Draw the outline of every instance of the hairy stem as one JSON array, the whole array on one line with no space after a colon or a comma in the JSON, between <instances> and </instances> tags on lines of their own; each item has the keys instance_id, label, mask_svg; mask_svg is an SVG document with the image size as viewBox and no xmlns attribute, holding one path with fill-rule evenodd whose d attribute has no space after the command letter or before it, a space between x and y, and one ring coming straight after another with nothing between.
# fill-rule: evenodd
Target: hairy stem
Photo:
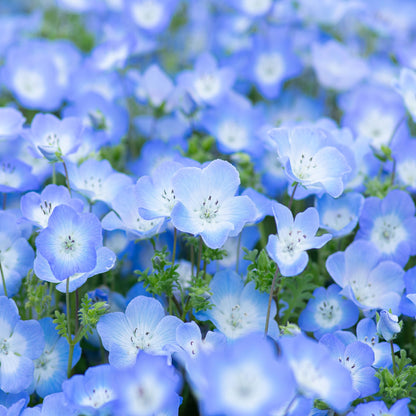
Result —
<instances>
[{"instance_id":1,"label":"hairy stem","mask_svg":"<svg viewBox=\"0 0 416 416\"><path fill-rule=\"evenodd\" d=\"M265 334L267 335L269 327L270 318L271 306L276 284L278 279L279 273L279 268L277 268L275 274L273 278L271 287L270 292L267 310L265 328ZM277 316L279 315L279 311L277 309ZM278 305L278 300L276 301L277 305Z\"/></svg>"},{"instance_id":2,"label":"hairy stem","mask_svg":"<svg viewBox=\"0 0 416 416\"><path fill-rule=\"evenodd\" d=\"M393 340L390 341L391 352L392 360L393 372L396 377L397 373L395 359L394 347Z\"/></svg>"},{"instance_id":3,"label":"hairy stem","mask_svg":"<svg viewBox=\"0 0 416 416\"><path fill-rule=\"evenodd\" d=\"M2 281L4 293L6 297L8 297L8 293L7 291L5 278L3 269L1 261L0 262L0 270Z\"/></svg>"}]
</instances>

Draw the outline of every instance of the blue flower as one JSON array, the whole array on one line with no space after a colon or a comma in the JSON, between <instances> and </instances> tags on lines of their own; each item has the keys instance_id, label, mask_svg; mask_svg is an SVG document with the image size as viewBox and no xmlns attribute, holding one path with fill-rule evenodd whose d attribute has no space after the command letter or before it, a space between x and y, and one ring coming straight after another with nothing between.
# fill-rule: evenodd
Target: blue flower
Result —
<instances>
[{"instance_id":1,"label":"blue flower","mask_svg":"<svg viewBox=\"0 0 416 416\"><path fill-rule=\"evenodd\" d=\"M397 90L402 96L406 107L415 122L416 122L416 73L414 70L407 68L401 68L399 79L397 83Z\"/></svg>"},{"instance_id":2,"label":"blue flower","mask_svg":"<svg viewBox=\"0 0 416 416\"><path fill-rule=\"evenodd\" d=\"M316 206L320 219L320 226L332 234L334 238L344 236L352 232L358 222L359 217L363 207L364 198L360 193L352 192L343 195L336 199L326 194L316 200Z\"/></svg>"},{"instance_id":3,"label":"blue flower","mask_svg":"<svg viewBox=\"0 0 416 416\"><path fill-rule=\"evenodd\" d=\"M255 210L252 201L246 196L234 196L240 183L238 171L228 162L221 160L214 160L204 168L189 167L179 170L172 179L174 193L178 202L173 209L171 216L173 224L178 230L201 236L206 245L211 248L218 248L222 247L228 236L235 236L239 234L246 223L254 220Z\"/></svg>"},{"instance_id":4,"label":"blue flower","mask_svg":"<svg viewBox=\"0 0 416 416\"><path fill-rule=\"evenodd\" d=\"M188 90L197 103L215 105L219 103L220 99L230 91L235 79L235 72L231 67L218 68L216 60L210 53L203 53L196 61L194 71L185 71L179 74L178 79L178 85Z\"/></svg>"},{"instance_id":5,"label":"blue flower","mask_svg":"<svg viewBox=\"0 0 416 416\"><path fill-rule=\"evenodd\" d=\"M82 142L82 133L83 129L82 120L78 118L70 117L60 120L55 116L51 114L45 114L37 113L33 119L30 129L25 131L24 136L29 142L34 157L45 157L47 160L55 162L77 151Z\"/></svg>"},{"instance_id":6,"label":"blue flower","mask_svg":"<svg viewBox=\"0 0 416 416\"><path fill-rule=\"evenodd\" d=\"M375 246L370 242L360 240L349 245L345 252L337 252L329 256L326 263L326 267L330 275L339 286L344 289L340 293L353 301L362 311L369 311L373 309L391 309L394 314L398 312L400 300L404 287L404 283L403 279L404 271L397 263L390 261L382 261L382 256Z\"/></svg>"},{"instance_id":7,"label":"blue flower","mask_svg":"<svg viewBox=\"0 0 416 416\"><path fill-rule=\"evenodd\" d=\"M350 412L347 416L358 416L379 415L402 416L410 416L410 412L407 405L410 401L409 397L399 400L397 400L395 404L388 409L386 405L383 401L373 401L366 403L362 403L357 406L354 411Z\"/></svg>"},{"instance_id":8,"label":"blue flower","mask_svg":"<svg viewBox=\"0 0 416 416\"><path fill-rule=\"evenodd\" d=\"M50 394L60 392L62 387L62 382L67 379L67 367L69 351L69 346L66 339L59 336L53 323L51 318L44 318L39 321L44 334L45 346L41 356L35 360L34 378L32 386L38 395L43 398ZM81 354L81 349L78 343L74 349L73 361L72 362L73 366L79 361Z\"/></svg>"},{"instance_id":9,"label":"blue flower","mask_svg":"<svg viewBox=\"0 0 416 416\"><path fill-rule=\"evenodd\" d=\"M81 414L91 416L108 416L113 414L114 407L117 396L114 386L114 370L109 364L104 364L88 368L84 375L74 375L70 380L65 380L62 384L62 389L69 406L77 409L77 414Z\"/></svg>"},{"instance_id":10,"label":"blue flower","mask_svg":"<svg viewBox=\"0 0 416 416\"><path fill-rule=\"evenodd\" d=\"M315 289L310 300L305 308L301 313L299 317L299 327L304 331L313 331L315 338L319 339L325 334L341 329L345 329L351 327L357 322L359 314L359 310L355 304L351 301L343 298L339 293L342 289L338 286L334 284L326 289L322 287Z\"/></svg>"},{"instance_id":11,"label":"blue flower","mask_svg":"<svg viewBox=\"0 0 416 416\"><path fill-rule=\"evenodd\" d=\"M79 214L72 208L66 205L60 205L55 208L49 219L48 226L40 232L36 240L36 244L38 252L47 262L52 272L56 279L61 281L72 276L76 273L84 273L89 272L95 268L97 264L97 251L102 245L102 229L99 221L94 214L86 213Z\"/></svg>"},{"instance_id":12,"label":"blue flower","mask_svg":"<svg viewBox=\"0 0 416 416\"><path fill-rule=\"evenodd\" d=\"M401 331L401 326L398 319L397 315L392 314L386 310L381 310L379 316L379 320L377 323L377 333L383 337L388 342L394 339L396 335Z\"/></svg>"},{"instance_id":13,"label":"blue flower","mask_svg":"<svg viewBox=\"0 0 416 416\"><path fill-rule=\"evenodd\" d=\"M21 113L21 112L11 107L2 107L0 110L0 142L6 140L13 140L21 133L23 129L23 125L26 120Z\"/></svg>"},{"instance_id":14,"label":"blue flower","mask_svg":"<svg viewBox=\"0 0 416 416\"><path fill-rule=\"evenodd\" d=\"M325 191L334 197L338 197L342 194L344 187L342 178L345 174L351 171L351 168L347 162L345 156L340 152L324 130L316 128L296 127L290 130L284 128L272 129L269 133L271 137L275 140L278 148L278 154L290 183L297 182L307 189L309 192L321 194Z\"/></svg>"},{"instance_id":15,"label":"blue flower","mask_svg":"<svg viewBox=\"0 0 416 416\"><path fill-rule=\"evenodd\" d=\"M356 236L356 240L370 240L378 250L382 259L396 261L400 266L405 266L410 256L416 254L416 244L414 237L416 229L415 205L409 194L400 190L391 190L384 199L374 197L370 197L365 200L362 212L359 221L360 227Z\"/></svg>"},{"instance_id":16,"label":"blue flower","mask_svg":"<svg viewBox=\"0 0 416 416\"><path fill-rule=\"evenodd\" d=\"M319 216L316 208L309 208L305 211L296 215L295 220L289 208L281 204L277 203L273 206L273 211L277 227L277 235L270 235L266 249L269 255L279 266L280 272L283 276L294 276L299 274L306 268L308 261L308 257L306 250L314 248L320 248L333 237L329 233L321 236L315 236L319 226Z\"/></svg>"},{"instance_id":17,"label":"blue flower","mask_svg":"<svg viewBox=\"0 0 416 416\"><path fill-rule=\"evenodd\" d=\"M169 218L177 201L172 184L172 177L179 169L183 168L183 165L177 162L171 161L165 161L156 166L151 176L142 176L138 181L135 188L137 196L139 211L142 217L148 220L163 217Z\"/></svg>"},{"instance_id":18,"label":"blue flower","mask_svg":"<svg viewBox=\"0 0 416 416\"><path fill-rule=\"evenodd\" d=\"M119 312L110 313L101 317L97 325L97 330L101 338L104 347L109 353L109 362L114 366L119 368L131 365L135 362L137 354L142 350L155 355L171 355L164 348L165 346L176 342L176 328L183 322L176 317L170 315L166 316L162 306L156 299L150 298L143 296L137 296L127 306L125 313Z\"/></svg>"},{"instance_id":19,"label":"blue flower","mask_svg":"<svg viewBox=\"0 0 416 416\"><path fill-rule=\"evenodd\" d=\"M326 88L337 90L349 90L357 84L368 75L369 71L368 65L366 61L352 53L347 46L333 40L331 40L324 44L319 44L315 43L312 48L312 64L316 72L320 84Z\"/></svg>"},{"instance_id":20,"label":"blue flower","mask_svg":"<svg viewBox=\"0 0 416 416\"><path fill-rule=\"evenodd\" d=\"M113 170L110 163L106 160L99 161L94 159L89 159L78 166L71 163L67 163L68 174L71 188L86 196L91 202L102 201L109 205L121 188L131 185L132 181L130 177L122 173L117 172Z\"/></svg>"},{"instance_id":21,"label":"blue flower","mask_svg":"<svg viewBox=\"0 0 416 416\"><path fill-rule=\"evenodd\" d=\"M21 321L14 301L4 296L0 296L0 387L4 392L13 393L18 393L29 387L33 380L34 368L34 364L33 360L38 358L41 354L44 348L44 340L42 330L38 322L34 320Z\"/></svg>"},{"instance_id":22,"label":"blue flower","mask_svg":"<svg viewBox=\"0 0 416 416\"><path fill-rule=\"evenodd\" d=\"M20 203L21 211L24 218L25 218L38 227L43 228L47 227L49 218L56 206L63 204L70 206L77 212L82 212L84 204L81 200L76 198L72 199L70 194L67 188L63 186L58 186L53 184L49 184L44 188L40 194L34 192L30 192L22 196Z\"/></svg>"},{"instance_id":23,"label":"blue flower","mask_svg":"<svg viewBox=\"0 0 416 416\"><path fill-rule=\"evenodd\" d=\"M295 336L284 336L278 341L284 357L289 363L295 376L298 386L298 390L304 398L314 399L318 398L328 403L331 407L340 412L345 411L352 400L357 396L353 388L351 374L338 360L333 359L329 350L323 345L318 343L302 334Z\"/></svg>"},{"instance_id":24,"label":"blue flower","mask_svg":"<svg viewBox=\"0 0 416 416\"><path fill-rule=\"evenodd\" d=\"M37 188L39 184L37 178L32 173L32 167L18 159L7 156L0 158L0 192L5 193L26 191Z\"/></svg>"},{"instance_id":25,"label":"blue flower","mask_svg":"<svg viewBox=\"0 0 416 416\"><path fill-rule=\"evenodd\" d=\"M259 332L264 331L268 304L269 295L256 290L254 282L248 282L246 285L238 274L229 270L216 273L210 284L210 288L212 295L209 299L213 306L210 310L199 312L195 316L200 320L210 320L216 327L220 331L230 339L235 339L252 332ZM274 337L277 337L279 332L276 321L272 319L269 325L269 334ZM270 315L272 318L276 315L277 309L273 300Z\"/></svg>"},{"instance_id":26,"label":"blue flower","mask_svg":"<svg viewBox=\"0 0 416 416\"><path fill-rule=\"evenodd\" d=\"M133 366L117 371L113 381L119 400L117 404L117 409L114 414L121 416L139 416L162 415L173 416L178 414L179 406L182 400L178 394L180 392L182 384L182 378L176 369L172 366L168 365L163 357L153 356L146 353L141 353L134 362Z\"/></svg>"},{"instance_id":27,"label":"blue flower","mask_svg":"<svg viewBox=\"0 0 416 416\"><path fill-rule=\"evenodd\" d=\"M284 410L295 396L296 390L296 384L292 373L285 360L277 356L273 343L262 334L258 333L253 333L215 350L208 354L202 354L189 365L189 378L195 394L199 397L201 414L207 415L250 416L263 416Z\"/></svg>"},{"instance_id":28,"label":"blue flower","mask_svg":"<svg viewBox=\"0 0 416 416\"><path fill-rule=\"evenodd\" d=\"M11 213L4 211L0 211L0 264L6 287L4 291L2 276L0 274L0 295L4 295L6 292L9 297L16 295L19 290L22 279L28 272L33 267L34 253L32 248L26 239L22 237L22 234L18 227L16 217Z\"/></svg>"},{"instance_id":29,"label":"blue flower","mask_svg":"<svg viewBox=\"0 0 416 416\"><path fill-rule=\"evenodd\" d=\"M376 371L372 367L374 360L374 352L369 346L362 342L356 341L346 344L334 334L326 334L321 338L319 342L327 347L330 351L332 357L340 362L343 366L349 370L351 375L354 389L356 394L356 398L360 397L363 398L374 394L379 391L379 380L375 376Z\"/></svg>"}]
</instances>

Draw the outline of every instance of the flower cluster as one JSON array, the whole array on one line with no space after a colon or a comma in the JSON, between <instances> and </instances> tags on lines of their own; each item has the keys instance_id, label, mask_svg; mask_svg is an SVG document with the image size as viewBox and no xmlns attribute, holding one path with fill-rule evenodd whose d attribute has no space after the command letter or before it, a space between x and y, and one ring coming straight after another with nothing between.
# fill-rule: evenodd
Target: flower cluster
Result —
<instances>
[{"instance_id":1,"label":"flower cluster","mask_svg":"<svg viewBox=\"0 0 416 416\"><path fill-rule=\"evenodd\" d=\"M409 346L415 344L416 294L416 33L414 0L381 1L301 0L15 0L0 2L0 318L0 416L157 416L192 415L217 416L416 415L416 354Z\"/></svg>"}]
</instances>

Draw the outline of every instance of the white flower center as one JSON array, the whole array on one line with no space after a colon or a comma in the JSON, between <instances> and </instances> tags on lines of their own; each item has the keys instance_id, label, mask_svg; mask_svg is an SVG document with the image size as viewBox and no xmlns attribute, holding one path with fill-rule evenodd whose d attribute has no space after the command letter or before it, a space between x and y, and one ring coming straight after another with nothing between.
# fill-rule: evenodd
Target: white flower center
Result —
<instances>
[{"instance_id":1,"label":"white flower center","mask_svg":"<svg viewBox=\"0 0 416 416\"><path fill-rule=\"evenodd\" d=\"M38 73L25 68L21 68L16 71L14 78L14 85L20 94L25 96L30 99L35 100L40 98L44 96L46 89L42 76Z\"/></svg>"},{"instance_id":2,"label":"white flower center","mask_svg":"<svg viewBox=\"0 0 416 416\"><path fill-rule=\"evenodd\" d=\"M300 389L301 393L306 397L314 397L317 392L321 397L326 397L328 392L330 389L330 380L323 375L320 371L317 363L313 362L309 360L303 360L301 361L291 361L290 364L294 373Z\"/></svg>"},{"instance_id":3,"label":"white flower center","mask_svg":"<svg viewBox=\"0 0 416 416\"><path fill-rule=\"evenodd\" d=\"M90 406L96 409L101 407L112 400L116 397L114 393L111 389L104 387L100 387L95 389L93 389L91 394L85 397L81 400L80 404L84 406Z\"/></svg>"},{"instance_id":4,"label":"white flower center","mask_svg":"<svg viewBox=\"0 0 416 416\"><path fill-rule=\"evenodd\" d=\"M397 167L397 175L404 184L409 186L413 188L416 188L416 161L414 160L405 160L405 161L398 164Z\"/></svg>"},{"instance_id":5,"label":"white flower center","mask_svg":"<svg viewBox=\"0 0 416 416\"><path fill-rule=\"evenodd\" d=\"M220 206L219 201L213 198L212 195L209 195L208 198L203 201L200 208L200 213L199 215L200 219L208 223L211 223L217 216Z\"/></svg>"},{"instance_id":6,"label":"white flower center","mask_svg":"<svg viewBox=\"0 0 416 416\"><path fill-rule=\"evenodd\" d=\"M279 245L281 250L282 256L282 260L288 263L292 263L299 255L300 253L304 251L303 246L304 243L307 239L307 235L298 229L289 229L287 230L281 230L279 237Z\"/></svg>"},{"instance_id":7,"label":"white flower center","mask_svg":"<svg viewBox=\"0 0 416 416\"><path fill-rule=\"evenodd\" d=\"M243 0L242 5L243 9L248 13L254 15L261 15L267 12L269 9L271 5L271 0Z\"/></svg>"},{"instance_id":8,"label":"white flower center","mask_svg":"<svg viewBox=\"0 0 416 416\"><path fill-rule=\"evenodd\" d=\"M176 197L173 189L167 189L169 190L163 189L162 194L161 192L161 197L163 201L165 207L168 212L171 212L173 208L176 203Z\"/></svg>"},{"instance_id":9,"label":"white flower center","mask_svg":"<svg viewBox=\"0 0 416 416\"><path fill-rule=\"evenodd\" d=\"M140 26L146 29L150 29L156 26L161 20L163 16L164 9L159 1L149 0L143 0L135 3L132 9L133 17L136 23Z\"/></svg>"},{"instance_id":10,"label":"white flower center","mask_svg":"<svg viewBox=\"0 0 416 416\"><path fill-rule=\"evenodd\" d=\"M257 62L255 68L255 73L257 77L262 83L267 84L274 84L280 81L284 73L285 67L284 62L281 55L276 52L267 54L263 54L258 57Z\"/></svg>"},{"instance_id":11,"label":"white flower center","mask_svg":"<svg viewBox=\"0 0 416 416\"><path fill-rule=\"evenodd\" d=\"M0 341L0 354L7 355L9 354L9 344L7 339L2 339L4 340Z\"/></svg>"},{"instance_id":12,"label":"white flower center","mask_svg":"<svg viewBox=\"0 0 416 416\"><path fill-rule=\"evenodd\" d=\"M133 336L130 339L133 346L137 351L140 350L148 350L152 348L152 344L151 343L153 336L150 332L150 331L141 332L141 334L138 329L139 328L135 328L133 332Z\"/></svg>"},{"instance_id":13,"label":"white flower center","mask_svg":"<svg viewBox=\"0 0 416 416\"><path fill-rule=\"evenodd\" d=\"M79 245L71 235L69 235L63 238L61 246L63 254L70 255L68 256L73 256L76 252Z\"/></svg>"},{"instance_id":14,"label":"white flower center","mask_svg":"<svg viewBox=\"0 0 416 416\"><path fill-rule=\"evenodd\" d=\"M293 166L293 171L296 176L301 180L308 180L313 174L313 170L317 169L317 166L312 155L306 155L305 153L301 153L300 157L294 161Z\"/></svg>"},{"instance_id":15,"label":"white flower center","mask_svg":"<svg viewBox=\"0 0 416 416\"><path fill-rule=\"evenodd\" d=\"M15 174L16 169L15 165L9 162L2 162L0 166L0 183L7 186L14 187L12 188L18 187L20 183L19 178L17 174Z\"/></svg>"},{"instance_id":16,"label":"white flower center","mask_svg":"<svg viewBox=\"0 0 416 416\"><path fill-rule=\"evenodd\" d=\"M325 211L322 217L322 221L325 227L333 229L338 231L342 229L348 225L354 218L350 211L345 208L341 208L334 210L329 210Z\"/></svg>"},{"instance_id":17,"label":"white flower center","mask_svg":"<svg viewBox=\"0 0 416 416\"><path fill-rule=\"evenodd\" d=\"M391 214L375 219L374 226L371 235L371 241L377 246L380 251L387 254L394 253L399 243L406 239L407 235L400 220L395 215Z\"/></svg>"},{"instance_id":18,"label":"white flower center","mask_svg":"<svg viewBox=\"0 0 416 416\"><path fill-rule=\"evenodd\" d=\"M222 386L223 398L230 408L237 410L240 409L242 413L246 414L250 411L256 412L255 410L265 402L271 396L271 386L262 370L254 363L248 362L244 362L236 366L229 366L223 371L222 378Z\"/></svg>"},{"instance_id":19,"label":"white flower center","mask_svg":"<svg viewBox=\"0 0 416 416\"><path fill-rule=\"evenodd\" d=\"M339 323L342 317L342 312L338 302L333 299L328 299L330 300L325 300L319 303L314 316L316 322L323 328L331 328Z\"/></svg>"},{"instance_id":20,"label":"white flower center","mask_svg":"<svg viewBox=\"0 0 416 416\"><path fill-rule=\"evenodd\" d=\"M220 91L221 87L221 83L219 78L218 78L217 74L213 73L205 73L197 78L194 82L194 87L199 97L205 100L210 99L218 95Z\"/></svg>"},{"instance_id":21,"label":"white flower center","mask_svg":"<svg viewBox=\"0 0 416 416\"><path fill-rule=\"evenodd\" d=\"M234 150L243 148L247 144L248 140L248 133L246 128L242 125L233 120L227 120L222 123L219 127L218 132L218 140Z\"/></svg>"},{"instance_id":22,"label":"white flower center","mask_svg":"<svg viewBox=\"0 0 416 416\"><path fill-rule=\"evenodd\" d=\"M379 148L383 145L387 145L390 139L392 133L396 125L396 121L394 117L390 116L384 112L376 109L372 109L361 119L357 127L358 134L361 136L366 137L371 139L371 144L377 148Z\"/></svg>"}]
</instances>

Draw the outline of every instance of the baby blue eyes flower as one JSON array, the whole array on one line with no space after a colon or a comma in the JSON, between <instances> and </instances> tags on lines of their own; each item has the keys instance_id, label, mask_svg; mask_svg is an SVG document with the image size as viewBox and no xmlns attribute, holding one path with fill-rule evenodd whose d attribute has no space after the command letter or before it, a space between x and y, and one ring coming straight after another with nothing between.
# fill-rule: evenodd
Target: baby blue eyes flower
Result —
<instances>
[{"instance_id":1,"label":"baby blue eyes flower","mask_svg":"<svg viewBox=\"0 0 416 416\"><path fill-rule=\"evenodd\" d=\"M70 117L60 120L55 116L51 114L44 114L38 113L32 121L31 128L24 133L24 137L29 141L31 149L35 157L44 157L50 161L57 161L77 151L81 144L83 127L82 120L74 117Z\"/></svg>"},{"instance_id":2,"label":"baby blue eyes flower","mask_svg":"<svg viewBox=\"0 0 416 416\"><path fill-rule=\"evenodd\" d=\"M135 362L137 354L142 350L152 354L169 356L170 354L163 348L169 344L176 343L176 328L183 322L176 317L170 315L166 316L162 306L156 299L150 298L143 296L137 296L127 306L125 313L119 312L110 313L101 317L97 326L97 330L101 338L104 347L109 353L109 362L114 366L119 368L131 365Z\"/></svg>"},{"instance_id":3,"label":"baby blue eyes flower","mask_svg":"<svg viewBox=\"0 0 416 416\"><path fill-rule=\"evenodd\" d=\"M36 240L36 244L38 252L48 263L56 279L63 280L68 278L76 273L83 273L91 271L96 267L97 261L97 249L102 246L102 229L99 221L94 214L86 213L78 213L70 207L65 205L61 205L55 208L49 219L48 226L40 232Z\"/></svg>"},{"instance_id":4,"label":"baby blue eyes flower","mask_svg":"<svg viewBox=\"0 0 416 416\"><path fill-rule=\"evenodd\" d=\"M351 169L344 155L337 149L324 131L316 128L296 127L290 130L284 128L272 129L269 133L272 138L276 142L278 150L278 155L290 182L297 182L311 192L322 194L324 191L334 197L340 196L344 189L343 180L343 176L352 170Z\"/></svg>"},{"instance_id":5,"label":"baby blue eyes flower","mask_svg":"<svg viewBox=\"0 0 416 416\"><path fill-rule=\"evenodd\" d=\"M402 68L400 74L399 79L397 83L397 90L402 96L406 107L415 122L416 120L416 73L414 70L407 68Z\"/></svg>"},{"instance_id":6,"label":"baby blue eyes flower","mask_svg":"<svg viewBox=\"0 0 416 416\"><path fill-rule=\"evenodd\" d=\"M42 353L44 346L44 340L41 328L38 322L33 320L25 321L21 321L14 301L4 296L0 296L0 389L8 393L18 393L29 387L33 380L34 368L34 364L33 360L38 358Z\"/></svg>"},{"instance_id":7,"label":"baby blue eyes flower","mask_svg":"<svg viewBox=\"0 0 416 416\"><path fill-rule=\"evenodd\" d=\"M0 108L0 142L6 140L13 140L21 133L25 119L21 113L21 112L11 107Z\"/></svg>"},{"instance_id":8,"label":"baby blue eyes flower","mask_svg":"<svg viewBox=\"0 0 416 416\"><path fill-rule=\"evenodd\" d=\"M398 316L391 313L386 310L381 310L379 316L379 320L377 324L377 330L378 334L382 336L386 341L390 341L394 339L397 334L401 331L401 326L399 322Z\"/></svg>"},{"instance_id":9,"label":"baby blue eyes flower","mask_svg":"<svg viewBox=\"0 0 416 416\"><path fill-rule=\"evenodd\" d=\"M277 203L273 206L273 210L277 227L277 235L270 235L266 248L269 255L277 264L283 276L295 276L301 273L305 269L308 262L308 257L306 250L314 248L320 248L333 237L329 233L321 236L315 236L319 226L319 216L316 208L309 208L305 211L296 215L295 220L290 210L282 204Z\"/></svg>"},{"instance_id":10,"label":"baby blue eyes flower","mask_svg":"<svg viewBox=\"0 0 416 416\"><path fill-rule=\"evenodd\" d=\"M370 197L365 200L362 212L359 221L360 227L356 236L356 240L368 240L372 242L382 258L388 260L392 260L396 262L401 266L405 266L410 256L416 254L416 244L414 237L416 229L415 205L409 194L400 190L391 190L383 200L376 197Z\"/></svg>"},{"instance_id":11,"label":"baby blue eyes flower","mask_svg":"<svg viewBox=\"0 0 416 416\"><path fill-rule=\"evenodd\" d=\"M200 400L201 414L207 415L248 416L260 416L283 412L295 395L296 387L293 375L286 362L277 356L273 344L261 334L253 333L215 350L209 354L202 354L189 365L189 375L192 387Z\"/></svg>"},{"instance_id":12,"label":"baby blue eyes flower","mask_svg":"<svg viewBox=\"0 0 416 416\"><path fill-rule=\"evenodd\" d=\"M211 248L219 248L223 246L228 236L235 236L239 234L246 223L254 220L255 214L255 209L253 204L247 196L234 196L240 183L238 171L228 162L221 160L215 160L202 169L194 167L184 168L178 171L172 179L173 189L178 202L173 209L171 216L173 224L178 230L201 236L206 245Z\"/></svg>"},{"instance_id":13,"label":"baby blue eyes flower","mask_svg":"<svg viewBox=\"0 0 416 416\"><path fill-rule=\"evenodd\" d=\"M326 263L326 267L329 273L336 283L343 288L341 294L347 297L355 303L361 310L366 311L374 309L390 309L397 314L402 293L404 289L404 283L403 279L404 273L403 269L396 263L391 261L383 261L381 254L372 243L366 241L360 240L349 245L345 252L337 252L329 256Z\"/></svg>"},{"instance_id":14,"label":"baby blue eyes flower","mask_svg":"<svg viewBox=\"0 0 416 416\"><path fill-rule=\"evenodd\" d=\"M319 339L323 334L332 332L336 330L350 328L357 322L359 314L359 310L355 304L351 301L343 298L339 293L341 290L338 286L333 284L326 289L320 287L315 290L305 309L301 313L299 319L299 325L302 330L307 331L313 331L315 338Z\"/></svg>"},{"instance_id":15,"label":"baby blue eyes flower","mask_svg":"<svg viewBox=\"0 0 416 416\"><path fill-rule=\"evenodd\" d=\"M80 212L82 211L84 205L82 201L76 198L72 199L68 190L66 187L52 184L46 186L40 194L34 192L30 192L22 196L20 205L23 217L25 218L38 227L43 228L47 227L49 218L56 206L63 204L71 206L75 211Z\"/></svg>"},{"instance_id":16,"label":"baby blue eyes flower","mask_svg":"<svg viewBox=\"0 0 416 416\"><path fill-rule=\"evenodd\" d=\"M178 394L182 386L182 379L178 371L173 366L168 365L165 358L144 353L138 356L133 366L123 369L121 369L114 373L113 384L119 400L117 404L115 415L132 416L140 416L161 415L171 416L178 415L179 406L181 402L181 398Z\"/></svg>"},{"instance_id":17,"label":"baby blue eyes flower","mask_svg":"<svg viewBox=\"0 0 416 416\"><path fill-rule=\"evenodd\" d=\"M3 282L0 275L0 295L6 294L10 297L18 293L21 282L23 278L33 266L34 253L32 248L26 239L22 237L22 234L18 227L16 218L11 213L4 211L0 211L0 264L5 281L6 291L3 286Z\"/></svg>"},{"instance_id":18,"label":"baby blue eyes flower","mask_svg":"<svg viewBox=\"0 0 416 416\"><path fill-rule=\"evenodd\" d=\"M350 233L354 229L358 222L359 216L363 208L364 198L360 193L352 192L343 195L336 199L326 194L325 194L315 202L320 218L320 226L332 234L334 238L344 236Z\"/></svg>"},{"instance_id":19,"label":"baby blue eyes flower","mask_svg":"<svg viewBox=\"0 0 416 416\"><path fill-rule=\"evenodd\" d=\"M209 310L197 313L196 317L201 320L210 320L216 327L221 332L230 339L235 339L251 332L259 331L263 331L265 326L269 295L256 290L254 282L250 282L245 285L243 281L239 275L232 271L228 270L216 273L210 284L210 288L212 295L209 300L214 306ZM269 334L274 337L278 336L279 331L275 320L271 320L269 327ZM274 300L271 305L270 317L274 317L277 311Z\"/></svg>"}]
</instances>

